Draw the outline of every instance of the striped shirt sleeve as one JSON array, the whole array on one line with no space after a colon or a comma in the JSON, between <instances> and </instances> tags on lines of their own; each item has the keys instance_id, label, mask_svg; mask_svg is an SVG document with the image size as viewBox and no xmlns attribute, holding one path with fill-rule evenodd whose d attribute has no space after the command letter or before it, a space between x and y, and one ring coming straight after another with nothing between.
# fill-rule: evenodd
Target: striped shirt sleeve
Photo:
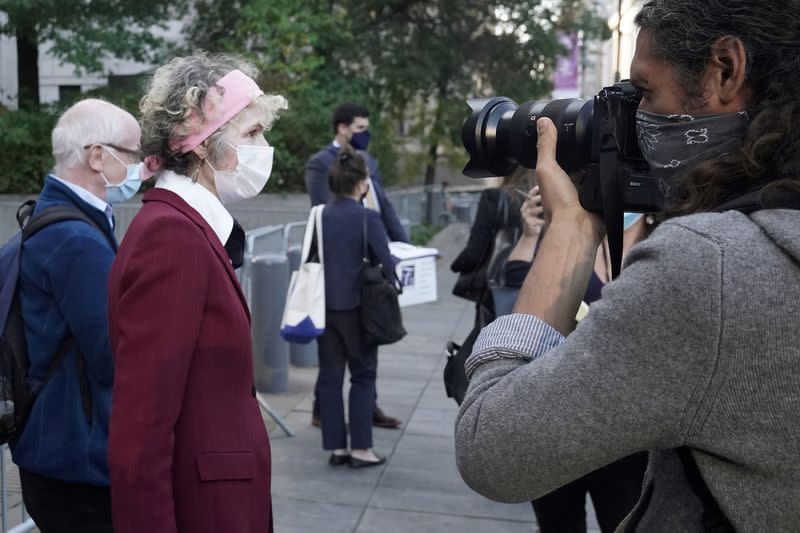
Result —
<instances>
[{"instance_id":1,"label":"striped shirt sleeve","mask_svg":"<svg viewBox=\"0 0 800 533\"><path fill-rule=\"evenodd\" d=\"M476 341L471 355L464 366L468 380L479 365L487 362L503 359L521 359L527 362L535 359L564 341L565 337L545 322L531 315L525 314L512 314L499 317L491 324L482 330Z\"/></svg>"}]
</instances>

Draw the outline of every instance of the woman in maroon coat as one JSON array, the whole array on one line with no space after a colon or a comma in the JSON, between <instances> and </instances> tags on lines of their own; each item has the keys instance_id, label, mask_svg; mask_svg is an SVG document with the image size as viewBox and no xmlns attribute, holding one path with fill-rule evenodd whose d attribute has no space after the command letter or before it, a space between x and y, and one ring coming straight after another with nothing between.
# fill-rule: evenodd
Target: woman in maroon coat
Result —
<instances>
[{"instance_id":1,"label":"woman in maroon coat","mask_svg":"<svg viewBox=\"0 0 800 533\"><path fill-rule=\"evenodd\" d=\"M144 205L131 225L113 265L109 283L110 335L115 358L115 378L109 444L109 451L114 529L118 533L272 533L269 441L254 393L249 311L231 264L241 253L228 253L243 244L243 232L224 206L257 194L267 182L273 154L263 134L287 102L282 97L264 95L254 82L252 68L233 57L200 55L175 59L156 71L141 105L142 147L149 170L157 174L156 186L144 194Z\"/></svg>"}]
</instances>

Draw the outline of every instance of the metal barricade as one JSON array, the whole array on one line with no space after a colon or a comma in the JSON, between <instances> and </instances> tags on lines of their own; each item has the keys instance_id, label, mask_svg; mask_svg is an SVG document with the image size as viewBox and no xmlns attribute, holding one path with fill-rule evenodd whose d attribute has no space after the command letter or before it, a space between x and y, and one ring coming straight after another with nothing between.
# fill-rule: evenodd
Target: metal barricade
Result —
<instances>
[{"instance_id":1,"label":"metal barricade","mask_svg":"<svg viewBox=\"0 0 800 533\"><path fill-rule=\"evenodd\" d=\"M294 432L287 424L269 405L263 397L264 392L285 392L288 379L288 346L279 336L280 323L288 285L288 264L285 252L284 225L262 227L246 232L245 253L244 263L239 274L241 286L251 310L254 363L254 369L256 377L256 397L260 404L289 437L294 436Z\"/></svg>"},{"instance_id":2,"label":"metal barricade","mask_svg":"<svg viewBox=\"0 0 800 533\"><path fill-rule=\"evenodd\" d=\"M2 517L0 517L0 525L2 533L22 533L31 531L37 527L32 519L28 516L22 500L20 488L19 502L10 506L9 487L9 469L6 464L6 458L10 455L7 445L3 445L0 449L0 489L2 500ZM11 507L19 506L19 510L13 509L13 515L18 512L19 519L17 520L14 516L9 514L12 510ZM10 524L15 524L14 526L9 528Z\"/></svg>"}]
</instances>

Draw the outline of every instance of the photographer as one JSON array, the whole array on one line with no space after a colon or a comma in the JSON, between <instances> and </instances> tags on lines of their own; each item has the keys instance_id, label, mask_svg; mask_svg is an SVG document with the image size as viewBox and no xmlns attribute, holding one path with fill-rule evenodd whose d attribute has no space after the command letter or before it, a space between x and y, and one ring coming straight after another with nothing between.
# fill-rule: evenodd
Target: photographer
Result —
<instances>
[{"instance_id":1,"label":"photographer","mask_svg":"<svg viewBox=\"0 0 800 533\"><path fill-rule=\"evenodd\" d=\"M574 317L594 265L595 253L605 231L601 220L581 207L574 186L555 161L556 131L551 120L539 119L539 155L537 173L549 226L512 316L502 317L483 331L466 366L471 382L455 427L458 468L467 483L486 497L510 503L535 499L591 471L636 452L651 450L642 498L620 528L625 531L790 531L800 520L800 420L800 331L795 325L800 286L800 142L800 1L766 2L752 0L650 0L635 19L640 29L631 77L643 95L638 114L639 143L651 168L668 185L671 218L629 253L622 276L604 289L603 295L573 333Z\"/></svg>"}]
</instances>

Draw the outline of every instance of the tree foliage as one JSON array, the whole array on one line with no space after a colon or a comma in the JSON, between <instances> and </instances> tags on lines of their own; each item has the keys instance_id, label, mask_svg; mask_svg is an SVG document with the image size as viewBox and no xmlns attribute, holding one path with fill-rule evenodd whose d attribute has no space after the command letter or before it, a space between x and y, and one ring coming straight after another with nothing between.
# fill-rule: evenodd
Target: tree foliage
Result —
<instances>
[{"instance_id":1,"label":"tree foliage","mask_svg":"<svg viewBox=\"0 0 800 533\"><path fill-rule=\"evenodd\" d=\"M154 28L165 27L165 21L183 16L186 12L189 0L85 0L75 1L53 0L0 0L0 11L6 14L5 23L0 24L0 32L17 38L20 107L38 107L38 61L39 46L46 42L50 43L49 53L64 62L75 66L78 72L97 72L102 71L104 58L132 59L146 63L156 61L163 52L165 40L153 32Z\"/></svg>"},{"instance_id":2,"label":"tree foliage","mask_svg":"<svg viewBox=\"0 0 800 533\"><path fill-rule=\"evenodd\" d=\"M536 0L390 0L351 0L347 2L355 34L360 36L367 61L361 62L359 74L372 77L397 114L405 114L410 106L422 107L419 131L428 154L425 183L433 183L436 164L442 148L457 146L460 152L459 130L467 111L464 101L467 97L500 94L522 101L546 96L551 87L550 77L557 55L564 51L557 39L558 32L580 32L592 37L608 38L607 26L583 0L563 0L559 3Z\"/></svg>"},{"instance_id":3,"label":"tree foliage","mask_svg":"<svg viewBox=\"0 0 800 533\"><path fill-rule=\"evenodd\" d=\"M285 95L291 104L267 139L277 148L271 188L302 190L304 167L308 157L332 140L333 133L330 121L334 106L345 101L358 101L370 108L373 140L369 150L379 159L385 179L391 184L402 173L413 176L413 183L434 183L436 166L447 160L454 166L465 157L460 141L460 127L468 112L466 98L502 94L520 102L548 96L555 58L562 51L557 32L577 33L582 40L609 38L607 22L597 15L596 0L147 0L0 0L0 11L8 16L0 21L0 34L17 36L20 58L21 108L29 111L38 105L38 71L31 57L42 43L52 43L51 54L83 71L101 71L104 57L128 58L156 65L162 63L167 45L152 29L183 17L185 44L177 53L191 53L199 48L212 52L233 52L251 59L261 68L259 83L266 91ZM41 120L18 111L0 116L8 126L12 116L21 123L12 129L8 150L25 150L21 140L27 134L40 135L53 120L53 109L43 109ZM140 94L121 95L111 92L105 96L132 109ZM42 169L25 168L26 180L39 183ZM49 132L35 146L43 148Z\"/></svg>"}]
</instances>

